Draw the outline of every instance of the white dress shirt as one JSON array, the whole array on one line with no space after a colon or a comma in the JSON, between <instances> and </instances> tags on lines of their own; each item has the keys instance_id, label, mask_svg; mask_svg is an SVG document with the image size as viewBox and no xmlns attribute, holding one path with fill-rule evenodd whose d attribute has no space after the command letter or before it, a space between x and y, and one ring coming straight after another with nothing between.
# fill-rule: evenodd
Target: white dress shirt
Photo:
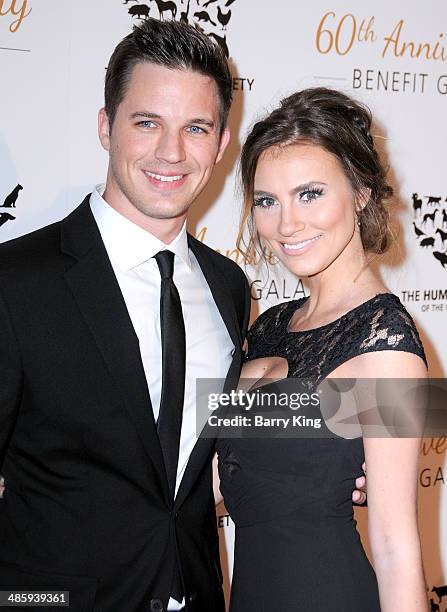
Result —
<instances>
[{"instance_id":1,"label":"white dress shirt","mask_svg":"<svg viewBox=\"0 0 447 612\"><path fill-rule=\"evenodd\" d=\"M155 420L158 418L162 384L162 363L160 313L160 294L161 278L154 254L166 248L175 253L173 279L180 295L185 326L186 342L186 364L184 404L175 494L177 492L192 450L197 440L196 425L196 378L225 378L231 363L234 346L214 301L208 285L195 256L188 248L186 228L186 223L175 239L168 246L120 214L103 199L104 185L97 185L90 199L90 205L126 304L129 315L139 341L141 356L148 386ZM167 610L180 610L182 606L171 598Z\"/></svg>"}]
</instances>

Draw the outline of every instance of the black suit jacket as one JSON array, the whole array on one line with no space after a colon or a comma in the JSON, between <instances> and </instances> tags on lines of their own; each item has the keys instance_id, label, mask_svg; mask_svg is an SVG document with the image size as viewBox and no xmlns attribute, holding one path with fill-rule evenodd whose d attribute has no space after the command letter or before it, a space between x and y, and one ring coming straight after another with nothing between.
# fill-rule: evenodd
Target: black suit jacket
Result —
<instances>
[{"instance_id":1,"label":"black suit jacket","mask_svg":"<svg viewBox=\"0 0 447 612\"><path fill-rule=\"evenodd\" d=\"M71 599L70 611L145 612L164 610L168 601L175 558L179 555L188 611L224 611L218 555L218 541L211 483L210 459L214 449L212 440L199 440L193 450L175 501L171 501L137 338L99 232L86 198L79 208L62 221L0 246L0 472L5 477L7 488L0 505L0 591L7 588L69 590ZM189 244L202 269L236 349L228 377L238 378L242 359L242 344L248 322L250 298L246 279L238 266L189 236Z\"/></svg>"}]
</instances>

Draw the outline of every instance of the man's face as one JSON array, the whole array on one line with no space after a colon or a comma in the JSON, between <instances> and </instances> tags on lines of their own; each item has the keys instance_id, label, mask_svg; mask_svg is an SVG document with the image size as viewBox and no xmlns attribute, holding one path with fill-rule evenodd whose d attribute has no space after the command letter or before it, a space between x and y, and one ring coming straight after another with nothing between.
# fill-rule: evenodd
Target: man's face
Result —
<instances>
[{"instance_id":1,"label":"man's face","mask_svg":"<svg viewBox=\"0 0 447 612\"><path fill-rule=\"evenodd\" d=\"M99 134L102 145L109 152L110 160L104 197L108 203L129 219L151 231L153 227L160 228L174 220L176 226L183 222L190 206L198 196L209 180L214 166L221 158L229 139L227 128L220 134L218 90L215 81L211 78L190 70L169 69L145 61L135 66L124 98L118 108L111 128L104 108L99 112Z\"/></svg>"}]
</instances>

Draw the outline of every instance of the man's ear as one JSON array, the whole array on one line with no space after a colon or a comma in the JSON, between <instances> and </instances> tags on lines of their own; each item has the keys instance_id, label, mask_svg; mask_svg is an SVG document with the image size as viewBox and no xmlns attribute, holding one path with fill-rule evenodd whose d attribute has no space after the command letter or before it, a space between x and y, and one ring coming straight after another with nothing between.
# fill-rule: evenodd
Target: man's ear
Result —
<instances>
[{"instance_id":1,"label":"man's ear","mask_svg":"<svg viewBox=\"0 0 447 612\"><path fill-rule=\"evenodd\" d=\"M105 150L110 151L110 125L108 117L106 112L104 108L100 108L98 115L98 133L101 144Z\"/></svg>"},{"instance_id":2,"label":"man's ear","mask_svg":"<svg viewBox=\"0 0 447 612\"><path fill-rule=\"evenodd\" d=\"M221 134L220 138L219 147L218 153L216 159L216 164L221 160L225 150L229 142L230 138L230 131L228 127L225 127Z\"/></svg>"}]
</instances>

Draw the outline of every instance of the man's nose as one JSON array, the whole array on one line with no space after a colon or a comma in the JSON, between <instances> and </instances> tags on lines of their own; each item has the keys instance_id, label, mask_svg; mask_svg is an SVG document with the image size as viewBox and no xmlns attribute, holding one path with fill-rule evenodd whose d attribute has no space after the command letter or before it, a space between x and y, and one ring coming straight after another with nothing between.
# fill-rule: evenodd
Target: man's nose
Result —
<instances>
[{"instance_id":1,"label":"man's nose","mask_svg":"<svg viewBox=\"0 0 447 612\"><path fill-rule=\"evenodd\" d=\"M165 130L160 136L156 148L155 155L158 160L171 164L179 163L185 160L185 152L182 134L175 130Z\"/></svg>"}]
</instances>

